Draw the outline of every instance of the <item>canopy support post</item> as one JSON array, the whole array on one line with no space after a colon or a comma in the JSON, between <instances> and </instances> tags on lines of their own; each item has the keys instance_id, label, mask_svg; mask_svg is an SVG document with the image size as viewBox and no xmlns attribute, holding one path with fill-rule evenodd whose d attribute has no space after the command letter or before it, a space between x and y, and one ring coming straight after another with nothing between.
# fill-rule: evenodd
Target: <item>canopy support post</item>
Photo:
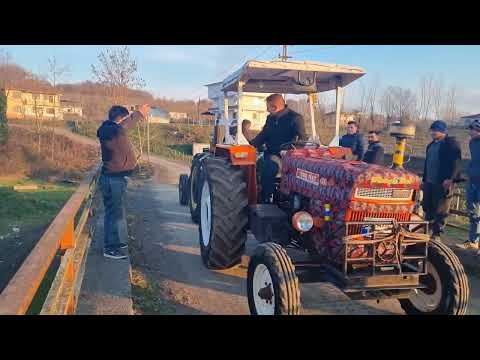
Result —
<instances>
[{"instance_id":1,"label":"canopy support post","mask_svg":"<svg viewBox=\"0 0 480 360\"><path fill-rule=\"evenodd\" d=\"M340 129L341 113L343 98L343 89L341 79L339 76L336 80L336 101L335 124L335 136L331 143L330 142L330 146L339 146L340 134Z\"/></svg>"},{"instance_id":2,"label":"canopy support post","mask_svg":"<svg viewBox=\"0 0 480 360\"><path fill-rule=\"evenodd\" d=\"M226 91L224 91L224 115L225 137L224 143L227 144L231 144L233 143L232 138L230 134L229 127L229 106L228 95Z\"/></svg>"},{"instance_id":3,"label":"canopy support post","mask_svg":"<svg viewBox=\"0 0 480 360\"><path fill-rule=\"evenodd\" d=\"M308 99L310 115L311 136L310 140L315 141L319 138L318 137L316 131L314 108L315 98L316 98L315 93L309 93L308 95Z\"/></svg>"},{"instance_id":4,"label":"canopy support post","mask_svg":"<svg viewBox=\"0 0 480 360\"><path fill-rule=\"evenodd\" d=\"M238 84L238 92L237 90L238 99L237 104L238 102L237 123L237 127L235 143L237 145L248 145L249 143L243 134L242 129L242 123L243 119L242 114L242 103L243 89L245 82L243 81L239 81Z\"/></svg>"}]
</instances>

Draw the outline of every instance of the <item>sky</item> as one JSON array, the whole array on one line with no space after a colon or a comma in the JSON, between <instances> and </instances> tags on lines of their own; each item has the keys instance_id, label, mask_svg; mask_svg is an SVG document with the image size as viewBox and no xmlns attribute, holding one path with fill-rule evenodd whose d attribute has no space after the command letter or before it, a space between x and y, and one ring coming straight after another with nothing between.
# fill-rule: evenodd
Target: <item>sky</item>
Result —
<instances>
[{"instance_id":1,"label":"sky","mask_svg":"<svg viewBox=\"0 0 480 360\"><path fill-rule=\"evenodd\" d=\"M480 62L480 46L412 45L292 45L287 49L294 60L306 60L358 66L366 70L366 76L346 88L346 100L353 104L357 98L358 88L362 82L367 85L375 81L379 82L380 87L395 86L417 90L420 77L426 75L441 76L447 86L454 84L458 91L458 108L468 113L480 113L480 72L478 66ZM270 60L279 56L281 45L149 45L143 46L131 45L131 52L137 61L140 75L146 81L146 89L158 97L165 97L177 99L193 99L204 98L208 95L204 84L220 81L233 71L237 69L248 59ZM80 45L58 46L34 45L4 46L0 45L0 49L7 51L15 62L33 72L39 74L46 74L48 57L55 56L60 64L70 66L70 75L63 81L72 83L92 79L91 64L96 64L98 54L103 50L115 46L86 46Z\"/></svg>"}]
</instances>

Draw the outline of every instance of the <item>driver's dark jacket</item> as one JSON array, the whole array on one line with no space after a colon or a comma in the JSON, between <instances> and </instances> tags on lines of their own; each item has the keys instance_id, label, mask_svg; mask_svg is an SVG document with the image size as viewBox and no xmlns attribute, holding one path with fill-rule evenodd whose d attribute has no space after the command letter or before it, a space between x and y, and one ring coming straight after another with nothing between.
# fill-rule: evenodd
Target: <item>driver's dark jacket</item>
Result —
<instances>
[{"instance_id":1,"label":"driver's dark jacket","mask_svg":"<svg viewBox=\"0 0 480 360\"><path fill-rule=\"evenodd\" d=\"M274 115L269 115L262 130L254 139L250 141L251 144L261 151L263 145L266 145L265 154L278 155L280 154L280 146L283 144L294 141L297 136L301 139L305 139L305 135L303 129L303 119L301 115L292 110L287 108Z\"/></svg>"}]
</instances>

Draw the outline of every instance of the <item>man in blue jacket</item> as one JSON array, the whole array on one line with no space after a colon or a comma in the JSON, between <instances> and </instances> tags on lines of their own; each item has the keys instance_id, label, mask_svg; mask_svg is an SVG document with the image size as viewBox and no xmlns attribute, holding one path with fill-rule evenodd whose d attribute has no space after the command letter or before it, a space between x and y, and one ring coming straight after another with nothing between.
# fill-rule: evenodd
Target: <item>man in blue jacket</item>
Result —
<instances>
[{"instance_id":1,"label":"man in blue jacket","mask_svg":"<svg viewBox=\"0 0 480 360\"><path fill-rule=\"evenodd\" d=\"M471 139L469 143L469 147L471 155L471 159L467 169L468 181L466 189L467 207L470 221L469 238L463 245L464 248L479 250L480 230L480 120L474 120L469 127L469 132ZM478 255L480 255L480 251L478 251Z\"/></svg>"},{"instance_id":2,"label":"man in blue jacket","mask_svg":"<svg viewBox=\"0 0 480 360\"><path fill-rule=\"evenodd\" d=\"M361 161L364 155L364 142L363 135L359 133L358 125L356 121L349 121L347 124L347 134L341 137L339 144L342 147L346 147L351 149L355 159Z\"/></svg>"},{"instance_id":3,"label":"man in blue jacket","mask_svg":"<svg viewBox=\"0 0 480 360\"><path fill-rule=\"evenodd\" d=\"M423 208L425 212L425 219L432 223L432 238L439 240L445 225L445 221L449 214L454 182L459 179L461 160L461 149L455 138L447 135L447 126L445 122L438 120L433 122L430 128L431 136L433 141L426 147L426 157L425 161L422 187L423 193Z\"/></svg>"}]
</instances>

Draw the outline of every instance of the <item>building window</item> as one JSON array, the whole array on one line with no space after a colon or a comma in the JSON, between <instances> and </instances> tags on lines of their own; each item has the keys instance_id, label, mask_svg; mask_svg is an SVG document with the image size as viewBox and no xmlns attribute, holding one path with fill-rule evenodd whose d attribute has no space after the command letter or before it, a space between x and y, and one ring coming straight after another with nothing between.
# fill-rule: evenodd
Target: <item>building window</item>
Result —
<instances>
[{"instance_id":1,"label":"building window","mask_svg":"<svg viewBox=\"0 0 480 360\"><path fill-rule=\"evenodd\" d=\"M54 115L55 113L55 109L53 108L47 108L46 111L47 114Z\"/></svg>"},{"instance_id":2,"label":"building window","mask_svg":"<svg viewBox=\"0 0 480 360\"><path fill-rule=\"evenodd\" d=\"M48 100L50 103L54 103L54 96L50 96L49 95Z\"/></svg>"},{"instance_id":3,"label":"building window","mask_svg":"<svg viewBox=\"0 0 480 360\"><path fill-rule=\"evenodd\" d=\"M14 112L18 113L22 113L22 107L20 106L15 106L14 108Z\"/></svg>"},{"instance_id":4,"label":"building window","mask_svg":"<svg viewBox=\"0 0 480 360\"><path fill-rule=\"evenodd\" d=\"M21 92L15 91L13 92L12 93L12 97L16 99L21 99Z\"/></svg>"},{"instance_id":5,"label":"building window","mask_svg":"<svg viewBox=\"0 0 480 360\"><path fill-rule=\"evenodd\" d=\"M252 115L252 119L255 120L257 119L257 113L253 113Z\"/></svg>"}]
</instances>

